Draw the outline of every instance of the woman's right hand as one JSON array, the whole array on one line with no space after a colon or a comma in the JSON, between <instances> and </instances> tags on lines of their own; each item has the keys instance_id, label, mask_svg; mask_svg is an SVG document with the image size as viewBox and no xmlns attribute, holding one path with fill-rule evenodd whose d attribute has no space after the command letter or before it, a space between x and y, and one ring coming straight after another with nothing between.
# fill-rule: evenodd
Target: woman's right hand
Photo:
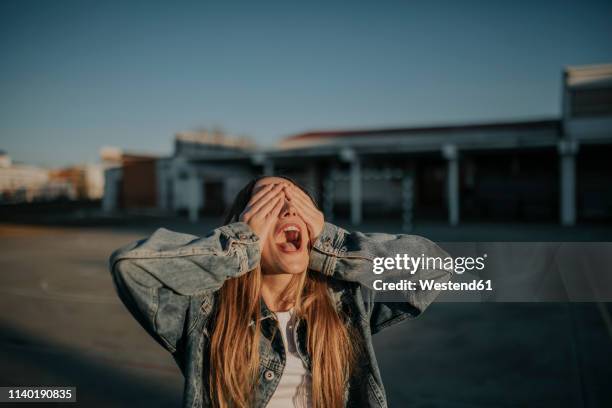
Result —
<instances>
[{"instance_id":1,"label":"woman's right hand","mask_svg":"<svg viewBox=\"0 0 612 408\"><path fill-rule=\"evenodd\" d=\"M278 216L284 205L285 197L284 189L285 185L283 183L273 184L271 183L264 186L252 196L250 200L241 214L239 220L248 224L255 234L259 237L260 245L261 250L263 247L263 243L278 220Z\"/></svg>"}]
</instances>

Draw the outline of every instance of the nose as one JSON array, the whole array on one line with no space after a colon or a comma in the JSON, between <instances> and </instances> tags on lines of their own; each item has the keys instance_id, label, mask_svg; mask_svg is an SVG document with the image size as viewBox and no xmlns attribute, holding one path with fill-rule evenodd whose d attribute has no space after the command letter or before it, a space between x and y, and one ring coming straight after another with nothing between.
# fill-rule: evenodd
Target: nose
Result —
<instances>
[{"instance_id":1,"label":"nose","mask_svg":"<svg viewBox=\"0 0 612 408\"><path fill-rule=\"evenodd\" d=\"M297 215L297 211L293 204L285 198L283 208L281 209L280 216L282 218L286 217L295 216Z\"/></svg>"}]
</instances>

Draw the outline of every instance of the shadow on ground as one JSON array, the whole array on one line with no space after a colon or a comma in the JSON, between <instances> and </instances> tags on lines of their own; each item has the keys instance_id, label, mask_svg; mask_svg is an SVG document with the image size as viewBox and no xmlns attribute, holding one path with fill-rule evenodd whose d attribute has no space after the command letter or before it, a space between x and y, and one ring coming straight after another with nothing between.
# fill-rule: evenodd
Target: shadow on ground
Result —
<instances>
[{"instance_id":1,"label":"shadow on ground","mask_svg":"<svg viewBox=\"0 0 612 408\"><path fill-rule=\"evenodd\" d=\"M0 373L0 383L4 386L75 386L77 390L77 404L65 404L66 406L101 407L133 407L137 406L160 407L178 407L181 402L181 388L176 388L176 381L168 382L144 370L133 371L107 361L103 357L90 355L45 340L39 337L33 337L27 333L2 323L0 327L0 359L2 366ZM15 405L22 407L27 404L20 403Z\"/></svg>"}]
</instances>

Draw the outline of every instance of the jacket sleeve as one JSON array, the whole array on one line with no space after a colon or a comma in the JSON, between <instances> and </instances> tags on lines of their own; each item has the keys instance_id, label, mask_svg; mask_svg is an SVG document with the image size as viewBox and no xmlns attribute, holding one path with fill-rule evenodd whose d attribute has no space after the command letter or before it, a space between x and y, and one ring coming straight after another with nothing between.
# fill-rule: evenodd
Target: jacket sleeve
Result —
<instances>
[{"instance_id":1,"label":"jacket sleeve","mask_svg":"<svg viewBox=\"0 0 612 408\"><path fill-rule=\"evenodd\" d=\"M394 258L398 255L417 258L430 257L445 259L449 255L437 245L424 237L414 235L396 234L349 232L326 221L322 232L314 244L310 256L310 269L343 281L354 282L360 285L365 305L365 319L369 321L372 333L376 333L384 328L410 317L417 317L432 303L440 291L433 289L422 289L418 283L422 280L428 280L436 283L449 281L453 270L443 269L443 265L427 269L420 267L414 270L392 268L380 274L374 274L374 263L376 258ZM382 292L375 289L382 282L397 282L401 280L412 281L416 283L414 290L406 290L389 293Z\"/></svg>"},{"instance_id":2,"label":"jacket sleeve","mask_svg":"<svg viewBox=\"0 0 612 408\"><path fill-rule=\"evenodd\" d=\"M176 352L180 342L194 327L185 327L189 310L200 299L210 296L222 286L226 279L243 275L258 266L260 257L259 240L246 223L236 222L214 230L204 237L175 232L160 227L148 238L131 243L114 251L109 260L109 266L117 292L122 301L135 318L154 339L172 353Z\"/></svg>"}]
</instances>

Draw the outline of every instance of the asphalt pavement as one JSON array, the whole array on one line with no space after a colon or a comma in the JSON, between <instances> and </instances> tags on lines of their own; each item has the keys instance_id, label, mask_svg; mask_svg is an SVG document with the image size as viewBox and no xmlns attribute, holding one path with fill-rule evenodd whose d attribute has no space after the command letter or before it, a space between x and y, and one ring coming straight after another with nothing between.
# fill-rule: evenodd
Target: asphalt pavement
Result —
<instances>
[{"instance_id":1,"label":"asphalt pavement","mask_svg":"<svg viewBox=\"0 0 612 408\"><path fill-rule=\"evenodd\" d=\"M202 235L216 223L214 219L191 225L183 220L153 220L117 225L46 225L0 224L0 386L69 385L77 387L78 406L97 407L121 407L125 406L180 407L183 379L172 358L139 327L116 296L107 266L108 255L117 247L149 234L158 226ZM612 307L608 304L582 303L435 303L420 318L392 327L376 336L375 346L391 407L612 407L612 339L608 320ZM554 226L467 225L458 230L440 225L422 225L414 231L435 240L577 240L612 240L611 231L598 226L569 230ZM393 231L394 224L364 225L365 230Z\"/></svg>"}]
</instances>

